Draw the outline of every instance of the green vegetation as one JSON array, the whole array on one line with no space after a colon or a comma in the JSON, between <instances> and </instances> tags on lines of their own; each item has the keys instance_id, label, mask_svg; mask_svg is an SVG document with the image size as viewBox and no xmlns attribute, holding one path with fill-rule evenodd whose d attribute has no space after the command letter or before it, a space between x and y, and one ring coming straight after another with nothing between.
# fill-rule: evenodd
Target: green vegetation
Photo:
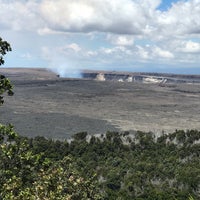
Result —
<instances>
[{"instance_id":1,"label":"green vegetation","mask_svg":"<svg viewBox=\"0 0 200 200\"><path fill-rule=\"evenodd\" d=\"M0 74L0 105L3 104L4 100L3 99L3 93L7 92L8 95L13 95L12 88L12 86L10 82L5 76ZM6 41L2 40L1 36L0 39L0 65L4 64L4 60L3 56L5 56L7 52L11 51L11 49L10 44Z\"/></svg>"},{"instance_id":2,"label":"green vegetation","mask_svg":"<svg viewBox=\"0 0 200 200\"><path fill-rule=\"evenodd\" d=\"M63 155L61 159L53 158L50 156L46 156L45 152L38 149L37 145L40 145L37 139L33 140L20 137L14 132L11 126L7 127L0 125L0 132L1 137L0 148L0 186L1 184L0 193L0 199L9 200L23 200L42 199L63 200L70 199L74 200L79 199L88 199L95 200L102 199L99 191L97 187L95 177L83 178L80 174L73 157L69 155ZM44 144L41 143L41 148L47 148ZM56 148L53 146L56 156ZM56 144L56 142L52 144Z\"/></svg>"},{"instance_id":3,"label":"green vegetation","mask_svg":"<svg viewBox=\"0 0 200 200\"><path fill-rule=\"evenodd\" d=\"M200 183L200 163L199 159L200 153L200 134L197 130L183 131L177 131L168 135L163 135L157 138L151 133L137 132L133 134L125 133L109 132L99 137L92 136L88 136L85 132L76 134L71 142L50 140L43 137L29 138L19 137L13 130L11 126L7 127L1 126L0 129L1 140L0 151L0 158L1 162L0 167L0 199L33 199L37 197L36 199L106 199L113 200L117 199L154 200L174 199L178 200L187 199L199 199Z\"/></svg>"}]
</instances>

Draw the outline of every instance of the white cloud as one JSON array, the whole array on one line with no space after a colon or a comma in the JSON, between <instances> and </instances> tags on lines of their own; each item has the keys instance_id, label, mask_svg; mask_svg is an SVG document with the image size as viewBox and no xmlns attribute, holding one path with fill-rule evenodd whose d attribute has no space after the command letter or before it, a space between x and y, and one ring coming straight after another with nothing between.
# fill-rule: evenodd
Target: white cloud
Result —
<instances>
[{"instance_id":1,"label":"white cloud","mask_svg":"<svg viewBox=\"0 0 200 200\"><path fill-rule=\"evenodd\" d=\"M161 4L161 0L103 0L99 1L95 0L36 0L18 0L14 1L10 0L0 0L1 9L0 12L0 26L6 28L11 28L15 30L28 30L37 31L41 34L45 34L59 32L99 32L97 31L118 34L122 34L139 35L145 37L160 38L178 35L193 34L200 34L200 0L177 1L169 10L161 12L156 8Z\"/></svg>"},{"instance_id":2,"label":"white cloud","mask_svg":"<svg viewBox=\"0 0 200 200\"><path fill-rule=\"evenodd\" d=\"M99 1L95 0L59 0L55 1L51 0L45 0L41 3L40 8L42 15L45 20L47 25L53 29L66 31L73 32L86 32L97 31L117 33L133 34L137 34L141 33L146 24L146 20L147 18L144 14L143 8L140 6L139 2L130 0L103 0Z\"/></svg>"},{"instance_id":3,"label":"white cloud","mask_svg":"<svg viewBox=\"0 0 200 200\"><path fill-rule=\"evenodd\" d=\"M195 42L191 41L183 41L182 43L182 47L179 48L180 51L187 53L200 53L200 43Z\"/></svg>"},{"instance_id":4,"label":"white cloud","mask_svg":"<svg viewBox=\"0 0 200 200\"><path fill-rule=\"evenodd\" d=\"M146 49L140 46L137 46L137 53L140 58L146 60L146 59L150 59L150 56L148 50L144 50Z\"/></svg>"},{"instance_id":5,"label":"white cloud","mask_svg":"<svg viewBox=\"0 0 200 200\"><path fill-rule=\"evenodd\" d=\"M120 58L120 59L124 57L124 58L128 56L132 55L131 49L130 51L128 48L121 46L115 46L117 47L109 48L103 48L98 51L103 55L103 54L107 55L111 55L113 56L114 54L115 58L115 59Z\"/></svg>"},{"instance_id":6,"label":"white cloud","mask_svg":"<svg viewBox=\"0 0 200 200\"><path fill-rule=\"evenodd\" d=\"M58 1L50 0L44 0L40 5L40 9L42 17L45 21L47 26L52 29L67 32L94 32L92 31L108 32L116 34L120 34L141 35L151 37L159 36L160 38L168 36L172 36L172 34L184 35L185 34L196 34L200 32L200 0L181 1L173 4L173 6L167 11L162 12L156 9L160 5L161 1L159 0L119 0L103 0L99 1L95 0L56 0Z\"/></svg>"},{"instance_id":7,"label":"white cloud","mask_svg":"<svg viewBox=\"0 0 200 200\"><path fill-rule=\"evenodd\" d=\"M200 13L200 1L198 0L191 0L187 1L180 1L176 3L174 3L172 7L167 11L159 14L158 16L158 20L156 25L158 26L162 34L164 34L169 35L173 37L177 35L195 34L199 34L200 32L200 19L199 21Z\"/></svg>"},{"instance_id":8,"label":"white cloud","mask_svg":"<svg viewBox=\"0 0 200 200\"><path fill-rule=\"evenodd\" d=\"M91 57L93 57L98 55L98 52L96 51L90 51L90 50L86 52L86 56Z\"/></svg>"},{"instance_id":9,"label":"white cloud","mask_svg":"<svg viewBox=\"0 0 200 200\"><path fill-rule=\"evenodd\" d=\"M67 45L66 49L67 48L70 49L77 53L78 52L81 50L80 46L78 44L74 43Z\"/></svg>"},{"instance_id":10,"label":"white cloud","mask_svg":"<svg viewBox=\"0 0 200 200\"><path fill-rule=\"evenodd\" d=\"M37 31L41 34L45 34L59 32L99 32L97 31L118 34L124 34L137 35L155 38L160 38L178 35L193 34L200 34L200 0L177 1L169 10L161 12L156 8L161 4L161 0L100 0L102 1L94 0L36 0L18 0L14 1L10 0L0 0L1 9L0 12L0 25L4 28L11 28L15 30L28 30Z\"/></svg>"},{"instance_id":11,"label":"white cloud","mask_svg":"<svg viewBox=\"0 0 200 200\"><path fill-rule=\"evenodd\" d=\"M107 40L109 41L113 44L119 46L132 46L134 43L134 36L130 35L118 35L108 34L107 36Z\"/></svg>"},{"instance_id":12,"label":"white cloud","mask_svg":"<svg viewBox=\"0 0 200 200\"><path fill-rule=\"evenodd\" d=\"M31 31L38 28L43 24L43 20L39 17L38 9L38 5L40 5L35 1L31 0L25 1L15 0L17 1L6 0L8 1L0 0L1 9L0 10L0 26L4 28L5 29L10 29L19 31L20 30L31 30Z\"/></svg>"},{"instance_id":13,"label":"white cloud","mask_svg":"<svg viewBox=\"0 0 200 200\"><path fill-rule=\"evenodd\" d=\"M169 59L170 58L174 58L174 55L170 52L166 50L164 50L158 47L154 47L153 50L153 54L155 58L164 58Z\"/></svg>"}]
</instances>

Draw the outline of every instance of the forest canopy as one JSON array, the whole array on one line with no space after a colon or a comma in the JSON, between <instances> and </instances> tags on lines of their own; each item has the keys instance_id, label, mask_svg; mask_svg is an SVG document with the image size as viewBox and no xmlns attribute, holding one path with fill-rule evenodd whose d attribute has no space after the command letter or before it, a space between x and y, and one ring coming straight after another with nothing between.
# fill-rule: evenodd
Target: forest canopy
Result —
<instances>
[{"instance_id":1,"label":"forest canopy","mask_svg":"<svg viewBox=\"0 0 200 200\"><path fill-rule=\"evenodd\" d=\"M99 137L91 136L84 132L76 134L71 142L48 139L43 137L29 138L21 137L14 132L12 127L1 127L0 128L1 141L0 146L0 158L1 162L0 167L0 186L0 199L34 199L35 195L39 199L101 199L114 200L118 199L131 200L152 200L175 199L179 200L186 199L199 199L200 183L200 167L199 163L200 149L200 132L196 130L184 131L177 131L171 134L161 136L156 139L155 134L142 132L128 133L109 132Z\"/></svg>"}]
</instances>

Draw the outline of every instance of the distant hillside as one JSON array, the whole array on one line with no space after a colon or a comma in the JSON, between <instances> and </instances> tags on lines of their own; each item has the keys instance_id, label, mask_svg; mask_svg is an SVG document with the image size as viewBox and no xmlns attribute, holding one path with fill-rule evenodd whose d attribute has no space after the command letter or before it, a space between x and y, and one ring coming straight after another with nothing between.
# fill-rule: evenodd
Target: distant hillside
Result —
<instances>
[{"instance_id":1,"label":"distant hillside","mask_svg":"<svg viewBox=\"0 0 200 200\"><path fill-rule=\"evenodd\" d=\"M59 76L55 73L45 68L0 68L0 74L4 74L7 77L13 80L39 80L54 79L58 77Z\"/></svg>"},{"instance_id":2,"label":"distant hillside","mask_svg":"<svg viewBox=\"0 0 200 200\"><path fill-rule=\"evenodd\" d=\"M188 75L179 74L159 73L139 72L127 72L107 71L97 71L89 70L85 70L83 71L82 72L82 77L88 79L103 81L110 80L110 81L129 82L133 82L152 83L157 83L161 84L168 83L200 83L200 75Z\"/></svg>"}]
</instances>

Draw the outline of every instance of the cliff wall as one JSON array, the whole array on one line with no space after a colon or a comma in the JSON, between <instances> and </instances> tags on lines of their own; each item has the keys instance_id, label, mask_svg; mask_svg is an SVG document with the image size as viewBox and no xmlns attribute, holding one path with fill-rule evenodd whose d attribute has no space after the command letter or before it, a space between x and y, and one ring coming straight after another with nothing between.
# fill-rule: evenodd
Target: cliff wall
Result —
<instances>
[{"instance_id":1,"label":"cliff wall","mask_svg":"<svg viewBox=\"0 0 200 200\"><path fill-rule=\"evenodd\" d=\"M110 81L127 82L131 82L150 83L158 84L173 83L200 83L200 75L186 75L158 73L133 73L129 72L101 71L97 71L86 70L82 71L82 77L85 79L95 80L102 81Z\"/></svg>"}]
</instances>

